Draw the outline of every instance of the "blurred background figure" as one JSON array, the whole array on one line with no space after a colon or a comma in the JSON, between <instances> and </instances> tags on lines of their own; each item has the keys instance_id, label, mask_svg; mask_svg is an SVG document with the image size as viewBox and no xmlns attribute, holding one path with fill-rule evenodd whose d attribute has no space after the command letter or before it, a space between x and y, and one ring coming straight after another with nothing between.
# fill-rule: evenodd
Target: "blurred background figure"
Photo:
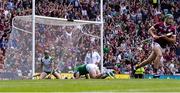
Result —
<instances>
[{"instance_id":1,"label":"blurred background figure","mask_svg":"<svg viewBox=\"0 0 180 93\"><path fill-rule=\"evenodd\" d=\"M144 77L144 71L145 73L144 67L140 67L142 68L138 68L135 72L134 78L135 77L137 79L143 79Z\"/></svg>"}]
</instances>

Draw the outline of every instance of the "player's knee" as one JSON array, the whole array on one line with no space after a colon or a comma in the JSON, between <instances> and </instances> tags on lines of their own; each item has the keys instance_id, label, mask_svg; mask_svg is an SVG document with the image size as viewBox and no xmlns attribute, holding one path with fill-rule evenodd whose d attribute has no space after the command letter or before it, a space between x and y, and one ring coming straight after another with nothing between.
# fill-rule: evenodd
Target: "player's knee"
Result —
<instances>
[{"instance_id":1,"label":"player's knee","mask_svg":"<svg viewBox=\"0 0 180 93\"><path fill-rule=\"evenodd\" d=\"M58 79L60 79L61 78L59 73L55 72L53 75Z\"/></svg>"}]
</instances>

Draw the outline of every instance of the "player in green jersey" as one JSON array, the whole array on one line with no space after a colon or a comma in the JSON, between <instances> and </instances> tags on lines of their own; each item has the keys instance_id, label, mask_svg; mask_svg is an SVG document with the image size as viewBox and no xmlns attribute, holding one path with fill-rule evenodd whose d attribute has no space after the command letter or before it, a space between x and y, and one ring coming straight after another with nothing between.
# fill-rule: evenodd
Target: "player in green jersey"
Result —
<instances>
[{"instance_id":1,"label":"player in green jersey","mask_svg":"<svg viewBox=\"0 0 180 93\"><path fill-rule=\"evenodd\" d=\"M75 68L74 74L74 78L77 79L81 78L81 76L85 75L86 79L90 78L93 79L103 79L110 75L113 76L115 75L111 72L101 73L100 74L100 70L97 68L98 67L93 64L84 64L82 65L81 65Z\"/></svg>"}]
</instances>

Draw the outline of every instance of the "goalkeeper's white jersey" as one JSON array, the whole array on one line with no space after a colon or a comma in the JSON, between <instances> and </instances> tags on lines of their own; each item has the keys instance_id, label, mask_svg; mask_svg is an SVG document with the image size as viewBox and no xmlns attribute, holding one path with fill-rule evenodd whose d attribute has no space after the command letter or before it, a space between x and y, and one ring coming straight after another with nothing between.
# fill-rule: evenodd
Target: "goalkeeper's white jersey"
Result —
<instances>
[{"instance_id":1,"label":"goalkeeper's white jersey","mask_svg":"<svg viewBox=\"0 0 180 93\"><path fill-rule=\"evenodd\" d=\"M46 72L51 72L53 70L52 65L52 57L50 57L47 59L46 60L44 56L41 60L41 61L43 65L43 71Z\"/></svg>"},{"instance_id":2,"label":"goalkeeper's white jersey","mask_svg":"<svg viewBox=\"0 0 180 93\"><path fill-rule=\"evenodd\" d=\"M94 51L95 52L87 53L85 59L85 64L94 64L99 63L101 58L98 52Z\"/></svg>"}]
</instances>

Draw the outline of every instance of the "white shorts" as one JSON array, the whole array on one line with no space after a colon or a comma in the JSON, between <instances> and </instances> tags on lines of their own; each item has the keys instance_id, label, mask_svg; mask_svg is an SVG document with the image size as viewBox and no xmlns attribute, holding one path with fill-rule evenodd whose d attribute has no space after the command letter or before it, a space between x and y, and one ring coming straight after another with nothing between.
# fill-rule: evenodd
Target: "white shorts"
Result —
<instances>
[{"instance_id":1,"label":"white shorts","mask_svg":"<svg viewBox=\"0 0 180 93\"><path fill-rule=\"evenodd\" d=\"M158 43L154 42L153 41L151 47L154 48L155 47L159 47L161 50L163 54L165 51L165 49L161 47Z\"/></svg>"},{"instance_id":2,"label":"white shorts","mask_svg":"<svg viewBox=\"0 0 180 93\"><path fill-rule=\"evenodd\" d=\"M95 72L100 69L98 67L96 64L88 64L87 63L86 68L89 73L91 72Z\"/></svg>"}]
</instances>

